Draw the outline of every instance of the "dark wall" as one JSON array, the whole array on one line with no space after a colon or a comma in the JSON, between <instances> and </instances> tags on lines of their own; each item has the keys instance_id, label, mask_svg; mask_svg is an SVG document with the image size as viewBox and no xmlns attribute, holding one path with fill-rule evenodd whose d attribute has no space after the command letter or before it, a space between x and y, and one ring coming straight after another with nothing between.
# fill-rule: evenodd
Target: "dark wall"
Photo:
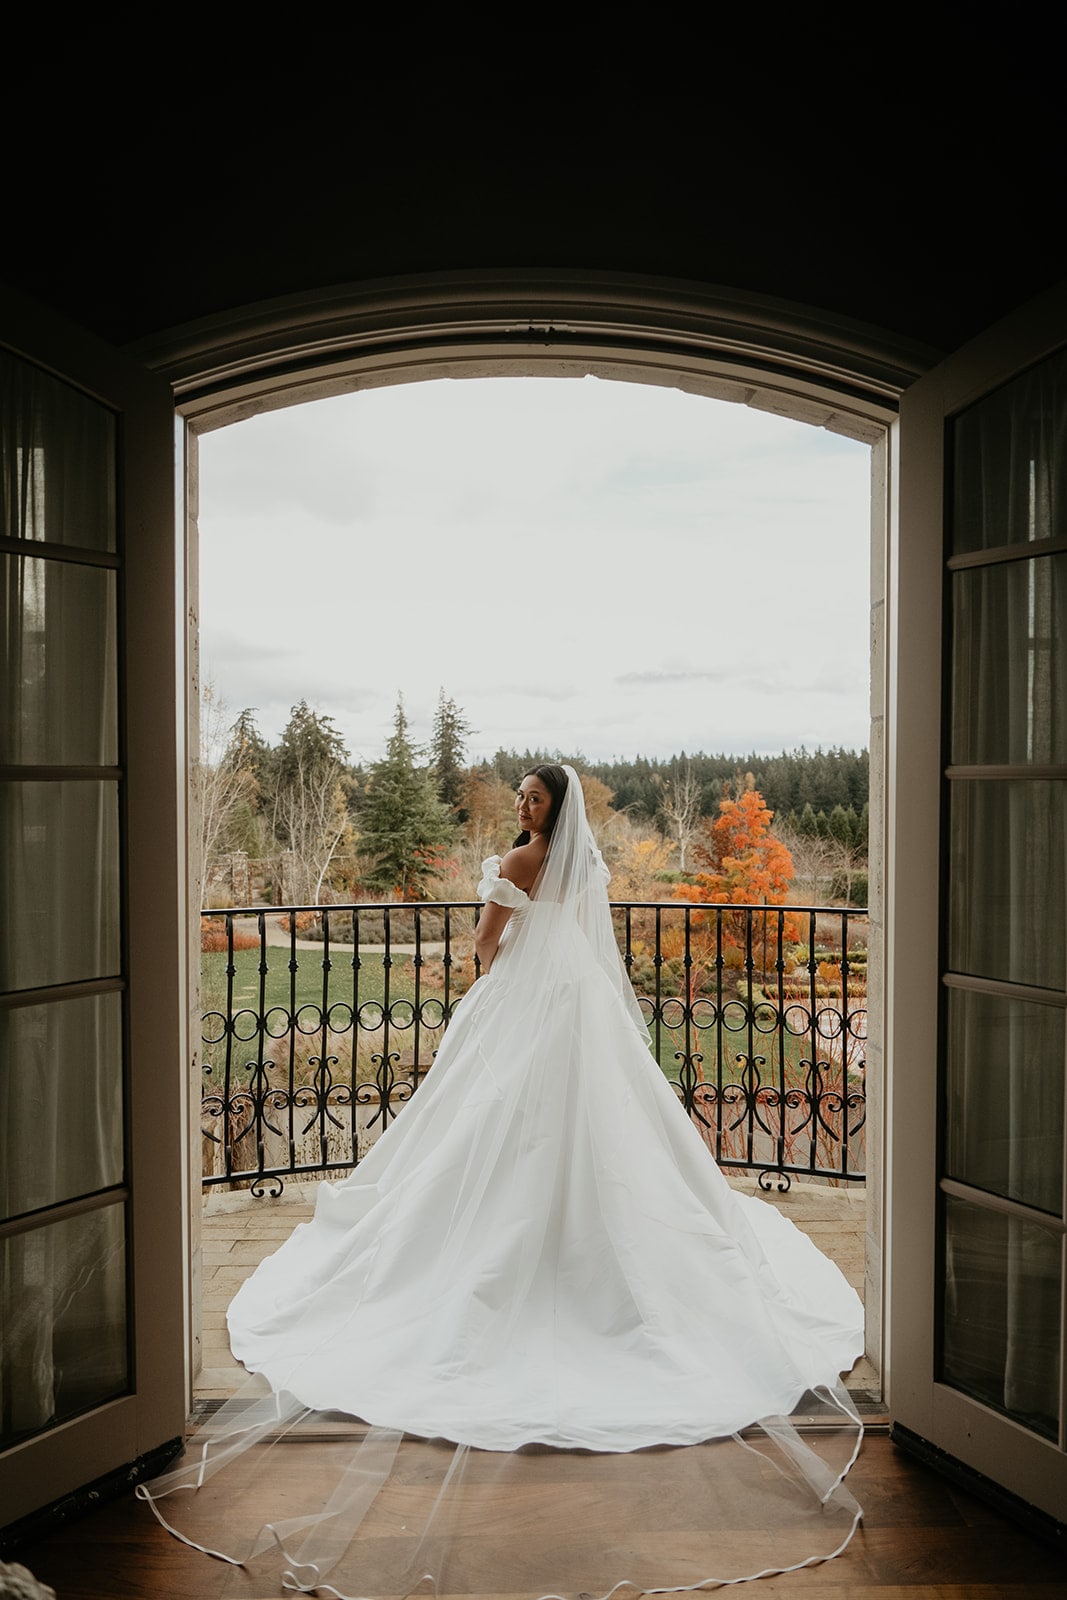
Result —
<instances>
[{"instance_id":1,"label":"dark wall","mask_svg":"<svg viewBox=\"0 0 1067 1600\"><path fill-rule=\"evenodd\" d=\"M955 17L939 39L928 20L909 34L907 19L752 10L751 19L711 8L684 11L534 12L511 21L398 11L396 25L336 24L290 9L281 34L263 13L233 18L143 12L54 40L42 33L10 55L2 112L7 171L2 276L119 343L244 303L355 280L458 269L575 268L696 280L807 303L948 349L1063 275L1060 204L1064 116L1051 43L991 35Z\"/></svg>"}]
</instances>

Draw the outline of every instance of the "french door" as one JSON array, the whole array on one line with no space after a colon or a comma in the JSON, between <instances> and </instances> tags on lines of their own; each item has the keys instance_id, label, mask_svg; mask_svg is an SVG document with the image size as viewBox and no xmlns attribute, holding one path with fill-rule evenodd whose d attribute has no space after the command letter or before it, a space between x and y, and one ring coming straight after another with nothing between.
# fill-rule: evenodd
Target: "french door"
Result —
<instances>
[{"instance_id":1,"label":"french door","mask_svg":"<svg viewBox=\"0 0 1067 1600\"><path fill-rule=\"evenodd\" d=\"M891 1063L890 1408L897 1423L1056 1520L1067 1520L1065 1093L1067 1077L1067 295L1059 291L1028 306L957 353L905 392L900 415L898 519L891 554L895 617L890 678L889 906L888 1049Z\"/></svg>"},{"instance_id":2,"label":"french door","mask_svg":"<svg viewBox=\"0 0 1067 1600\"><path fill-rule=\"evenodd\" d=\"M85 335L6 293L0 297L0 651L0 1303L0 1524L6 1525L135 1461L155 1456L183 1432L186 1406L182 1193L187 1141L182 1115L184 910L180 890L180 752L175 711L180 670L174 504L176 426L169 387Z\"/></svg>"}]
</instances>

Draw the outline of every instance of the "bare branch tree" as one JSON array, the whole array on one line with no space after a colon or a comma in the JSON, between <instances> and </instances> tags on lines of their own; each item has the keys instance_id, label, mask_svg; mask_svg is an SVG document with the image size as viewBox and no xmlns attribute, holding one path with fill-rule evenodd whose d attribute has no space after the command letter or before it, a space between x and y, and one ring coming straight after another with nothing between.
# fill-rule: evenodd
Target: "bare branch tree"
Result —
<instances>
[{"instance_id":1,"label":"bare branch tree","mask_svg":"<svg viewBox=\"0 0 1067 1600\"><path fill-rule=\"evenodd\" d=\"M701 787L693 772L691 762L687 762L683 772L676 766L672 777L665 782L658 812L667 825L668 831L677 843L679 854L679 870L685 873L687 852L692 841L699 829L702 818L700 806Z\"/></svg>"},{"instance_id":2,"label":"bare branch tree","mask_svg":"<svg viewBox=\"0 0 1067 1600\"><path fill-rule=\"evenodd\" d=\"M806 834L784 823L774 825L773 832L789 850L794 866L794 890L801 895L801 903L813 906L822 903L837 868L840 857L840 847L836 841L816 834Z\"/></svg>"},{"instance_id":3,"label":"bare branch tree","mask_svg":"<svg viewBox=\"0 0 1067 1600\"><path fill-rule=\"evenodd\" d=\"M844 897L847 904L851 904L852 898L853 881L857 873L865 867L867 859L866 851L846 840L832 837L824 842L829 847L833 864L832 869L833 878L840 880L844 887Z\"/></svg>"},{"instance_id":4,"label":"bare branch tree","mask_svg":"<svg viewBox=\"0 0 1067 1600\"><path fill-rule=\"evenodd\" d=\"M324 880L340 843L349 829L350 822L341 777L341 762L306 761L302 752L297 752L294 766L278 789L275 802L276 829L286 839L293 858L294 893L300 904L319 904Z\"/></svg>"},{"instance_id":5,"label":"bare branch tree","mask_svg":"<svg viewBox=\"0 0 1067 1600\"><path fill-rule=\"evenodd\" d=\"M199 761L196 775L200 804L202 874L206 882L211 862L217 853L219 840L237 805L255 792L255 777L245 760L240 743L233 738L234 726L230 721L228 705L219 695L210 680L201 687Z\"/></svg>"}]
</instances>

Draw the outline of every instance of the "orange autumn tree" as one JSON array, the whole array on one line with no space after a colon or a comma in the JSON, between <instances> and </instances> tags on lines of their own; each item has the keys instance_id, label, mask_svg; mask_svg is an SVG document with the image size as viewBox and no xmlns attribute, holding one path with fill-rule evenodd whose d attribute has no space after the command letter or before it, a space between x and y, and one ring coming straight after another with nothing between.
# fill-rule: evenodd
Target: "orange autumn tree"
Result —
<instances>
[{"instance_id":1,"label":"orange autumn tree","mask_svg":"<svg viewBox=\"0 0 1067 1600\"><path fill-rule=\"evenodd\" d=\"M694 858L707 869L697 873L693 882L675 886L674 898L724 905L783 905L795 872L789 849L769 832L774 814L750 780L737 798L725 796L719 805L720 816L705 831L704 840L694 846ZM747 915L738 912L723 915L723 945L745 951ZM764 919L753 917L753 947L766 933L773 936L773 949L777 955L777 918L766 918L766 930L760 925ZM800 936L796 918L785 918L782 940L792 944Z\"/></svg>"}]
</instances>

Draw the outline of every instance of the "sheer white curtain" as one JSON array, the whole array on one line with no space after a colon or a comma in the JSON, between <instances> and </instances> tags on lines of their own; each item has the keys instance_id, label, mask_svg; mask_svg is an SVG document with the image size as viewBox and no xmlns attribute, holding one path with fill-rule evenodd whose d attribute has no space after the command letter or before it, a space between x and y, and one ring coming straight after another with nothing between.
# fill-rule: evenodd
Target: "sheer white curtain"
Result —
<instances>
[{"instance_id":1,"label":"sheer white curtain","mask_svg":"<svg viewBox=\"0 0 1067 1600\"><path fill-rule=\"evenodd\" d=\"M117 649L119 571L115 554L114 421L103 407L27 363L0 351L0 567L2 571L0 710L0 1228L3 1276L0 1363L0 1446L118 1390L125 1383L125 1207L90 1199L122 1183L124 1163L120 892L120 826Z\"/></svg>"}]
</instances>

